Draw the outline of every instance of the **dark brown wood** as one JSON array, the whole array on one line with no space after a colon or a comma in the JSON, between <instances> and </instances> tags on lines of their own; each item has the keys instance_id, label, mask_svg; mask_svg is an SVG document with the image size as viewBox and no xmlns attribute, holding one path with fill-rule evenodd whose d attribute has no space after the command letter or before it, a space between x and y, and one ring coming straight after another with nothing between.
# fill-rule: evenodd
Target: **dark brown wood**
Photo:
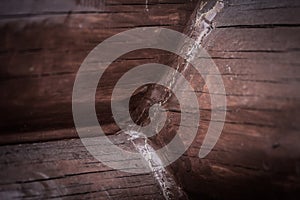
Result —
<instances>
[{"instance_id":1,"label":"dark brown wood","mask_svg":"<svg viewBox=\"0 0 300 200\"><path fill-rule=\"evenodd\" d=\"M0 69L1 93L0 107L1 111L0 137L1 173L0 199L54 199L165 199L162 189L152 173L140 174L130 174L114 170L100 163L91 156L82 145L74 128L71 109L71 101L72 89L76 73L83 60L94 47L105 39L119 32L136 27L162 26L181 31L194 8L195 1L184 2L175 0L165 1L150 1L146 6L145 1L107 1L103 2L87 0L75 1L52 1L45 0L37 2L29 1L4 1L0 3L0 53L1 65ZM110 106L110 95L114 84L125 71L140 64L158 61L167 54L160 51L146 50L127 54L118 59L110 68L108 72L110 76L103 80L105 88L99 88L97 95L97 113L106 133L113 134L120 130L113 122ZM123 145L127 138L112 136L112 140L128 149L128 144Z\"/></svg>"},{"instance_id":2,"label":"dark brown wood","mask_svg":"<svg viewBox=\"0 0 300 200\"><path fill-rule=\"evenodd\" d=\"M88 53L101 41L123 30L144 26L161 26L181 31L193 37L197 37L197 27L192 27L196 12L206 13L216 2L211 0L201 9L204 3L193 1L167 0L153 1L132 0L128 1L110 0L102 4L97 1L86 0L66 1L52 1L44 0L33 6L33 0L20 5L14 1L3 1L0 11L0 63L1 92L0 107L1 111L0 138L1 148L0 197L37 199L46 198L81 199L163 199L163 194L152 174L140 174L134 175L113 170L94 160L79 141L73 123L71 105L72 88L76 73L81 63ZM196 88L200 107L201 117L197 138L185 154L169 168L190 199L245 199L262 198L285 199L300 199L300 173L299 122L300 97L299 84L300 6L300 2L296 0L243 0L224 0L224 7L217 15L212 24L212 29L202 42L203 47L207 50L220 70L225 85L228 110L222 135L211 153L203 159L199 159L198 154L210 121L211 109L209 92L203 80L195 78L192 84ZM113 74L110 78L104 80L106 88L100 88L96 96L99 119L112 139L122 146L126 146L125 139L113 134L119 130L114 123L110 109L110 95L115 81L127 70L135 66L150 62L157 62L174 65L183 60L174 60L174 56L160 51L147 50L131 53L120 58L113 64L108 73ZM175 97L168 101L169 116L174 122L166 126L158 137L151 138L152 142L159 146L167 143L176 131L180 110ZM162 88L153 86L145 93L138 93L133 100L134 116L141 115L140 111L149 106L142 101ZM195 75L189 69L185 75Z\"/></svg>"},{"instance_id":3,"label":"dark brown wood","mask_svg":"<svg viewBox=\"0 0 300 200\"><path fill-rule=\"evenodd\" d=\"M249 199L253 198L294 199L299 198L300 185L299 178L299 168L300 148L296 141L300 141L299 128L299 99L300 95L299 86L299 46L300 42L299 13L299 2L293 1L234 1L225 1L225 7L216 17L213 24L214 30L203 40L203 46L207 49L219 68L223 77L226 92L228 110L222 135L214 149L206 158L200 160L197 156L210 120L210 107L208 91L205 85L200 91L200 103L202 119L200 123L199 137L181 160L173 165L176 176L185 187L183 188L196 199L200 196L204 197L222 199Z\"/></svg>"},{"instance_id":4,"label":"dark brown wood","mask_svg":"<svg viewBox=\"0 0 300 200\"><path fill-rule=\"evenodd\" d=\"M151 173L143 174L133 174L121 172L107 167L96 160L88 153L78 138L71 140L62 140L54 142L49 142L30 144L2 146L0 151L1 153L1 170L0 174L1 180L1 190L0 195L1 199L75 199L164 199L160 189ZM124 138L119 138L113 137L115 144L120 145L124 144Z\"/></svg>"},{"instance_id":5,"label":"dark brown wood","mask_svg":"<svg viewBox=\"0 0 300 200\"><path fill-rule=\"evenodd\" d=\"M71 99L72 89L76 73L83 60L92 49L103 40L117 33L134 27L145 26L162 26L181 31L192 10L193 1L185 4L174 2L161 2L153 1L145 11L145 2L142 4L134 1L128 5L116 2L105 2L109 5L97 7L93 6L93 1L68 1L59 3L46 1L36 5L34 9L30 0L21 7L15 1L3 2L3 14L1 24L1 62L1 118L3 122L0 126L3 132L15 133L20 132L29 132L67 128L72 128ZM124 70L148 62L155 62L163 54L160 52L142 51L137 54L132 53L119 59L111 68L118 77ZM109 91L105 95L111 91L113 82L106 84ZM22 90L16 92L15 89L21 86ZM27 15L30 10L33 15ZM118 79L112 77L109 81ZM106 99L100 95L99 99ZM90 5L80 5L85 3Z\"/></svg>"},{"instance_id":6,"label":"dark brown wood","mask_svg":"<svg viewBox=\"0 0 300 200\"><path fill-rule=\"evenodd\" d=\"M201 117L199 135L192 146L181 159L172 165L173 172L184 186L185 191L196 199L201 196L207 198L227 199L254 198L297 199L299 195L299 164L300 152L299 145L294 141L299 141L299 98L299 54L300 39L299 34L299 19L293 15L300 15L295 10L299 9L299 5L294 1L287 2L267 1L260 3L251 1L242 3L235 1L225 1L225 7L217 16L212 25L214 28L203 41L203 46L207 49L219 68L222 75L227 95L227 114L223 131L221 137L212 152L205 158L201 160L197 156L210 120L210 104L209 93L203 81L193 83L199 94ZM164 129L161 141L169 141L177 124L173 123ZM180 115L179 105L171 100L170 116L174 120L178 119ZM153 94L152 87L148 93L149 96ZM155 93L161 88L154 88ZM189 28L186 33L192 33ZM174 65L179 64L177 59Z\"/></svg>"}]
</instances>

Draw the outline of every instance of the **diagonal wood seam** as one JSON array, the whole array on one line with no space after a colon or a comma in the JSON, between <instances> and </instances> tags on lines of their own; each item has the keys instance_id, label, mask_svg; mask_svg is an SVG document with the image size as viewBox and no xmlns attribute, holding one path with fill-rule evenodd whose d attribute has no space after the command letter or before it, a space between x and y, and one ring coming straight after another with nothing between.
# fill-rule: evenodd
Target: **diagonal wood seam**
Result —
<instances>
[{"instance_id":1,"label":"diagonal wood seam","mask_svg":"<svg viewBox=\"0 0 300 200\"><path fill-rule=\"evenodd\" d=\"M143 155L150 168L153 172L155 178L159 185L166 200L173 199L188 199L187 195L186 195L181 187L177 182L175 177L166 169L162 165L161 161L159 157L156 153L154 149L147 138L147 136L142 133L137 131L136 127L135 127L128 131L124 132L129 135L132 143L138 152ZM223 1L213 1L214 5L210 0L209 4L207 1L199 1L191 17L187 27L185 30L185 34L191 38L195 39L196 43L191 47L187 49L188 60L184 62L183 72L187 67L190 60L194 59L197 53L195 50L196 47L200 45L205 37L210 33L213 28L211 23L219 11L220 12L224 5ZM163 104L167 102L171 97L171 93L167 92L165 95L164 101L159 104ZM171 89L176 84L176 80L171 74L172 78L169 84ZM138 117L139 120L145 114L146 110L144 108ZM146 95L151 96L152 91L147 91ZM182 63L177 63L177 70ZM170 77L170 74L165 75ZM179 62L176 59L175 62Z\"/></svg>"}]
</instances>

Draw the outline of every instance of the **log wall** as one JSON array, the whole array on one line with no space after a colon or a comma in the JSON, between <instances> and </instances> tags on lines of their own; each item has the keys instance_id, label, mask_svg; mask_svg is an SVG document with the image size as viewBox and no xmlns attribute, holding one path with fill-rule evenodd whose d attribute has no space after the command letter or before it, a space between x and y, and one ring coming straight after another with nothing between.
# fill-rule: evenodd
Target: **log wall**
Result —
<instances>
[{"instance_id":1,"label":"log wall","mask_svg":"<svg viewBox=\"0 0 300 200\"><path fill-rule=\"evenodd\" d=\"M128 1L114 0L99 1L85 0L63 1L59 0L25 1L8 0L0 2L0 86L1 90L0 107L1 112L0 137L0 198L7 199L17 198L38 199L165 199L161 190L152 173L132 174L116 171L95 160L87 151L79 140L73 123L71 99L73 85L76 73L83 60L94 47L105 39L119 32L136 27L165 27L187 33L196 12L205 12L214 4L210 0L203 9L198 8L204 4L196 1L170 0L132 0ZM193 83L196 89L200 106L201 117L197 138L185 154L168 168L190 199L250 199L254 198L299 199L300 183L299 113L300 105L299 79L300 19L300 2L296 0L242 0L224 0L224 7L218 14L211 25L212 30L203 40L202 45L209 53L221 72L226 91L227 109L225 124L221 137L211 153L203 159L199 159L198 153L209 124L211 111L207 87L203 81ZM126 146L121 138L113 134L120 130L114 123L110 109L110 96L114 83L126 71L137 65L151 62L172 63L172 55L158 50L144 50L126 54L113 63L108 72L111 76L103 81L106 87L100 88L96 96L98 116L107 133L120 145ZM170 99L169 116L176 121L180 116L176 99ZM176 128L176 123L166 126L162 133L162 138L170 138ZM158 138L157 144L162 145L166 142Z\"/></svg>"}]
</instances>

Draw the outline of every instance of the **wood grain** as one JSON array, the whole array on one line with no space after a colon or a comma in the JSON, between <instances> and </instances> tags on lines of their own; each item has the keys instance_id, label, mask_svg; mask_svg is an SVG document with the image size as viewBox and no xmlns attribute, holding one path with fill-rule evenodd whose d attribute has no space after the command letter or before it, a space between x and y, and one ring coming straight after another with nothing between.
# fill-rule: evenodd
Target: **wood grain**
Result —
<instances>
[{"instance_id":1,"label":"wood grain","mask_svg":"<svg viewBox=\"0 0 300 200\"><path fill-rule=\"evenodd\" d=\"M160 26L187 32L195 15L196 1L164 0L149 0L146 10L145 1L139 0L122 1L118 0L109 0L102 4L96 1L55 1L43 0L36 4L29 0L20 4L15 1L2 1L0 8L0 82L1 93L0 106L1 111L0 138L1 169L0 197L38 199L44 198L83 199L121 199L163 199L160 189L151 174L128 174L112 170L93 159L81 144L73 124L71 108L71 96L74 79L79 66L90 50L106 38L124 30L136 27ZM198 153L211 119L211 108L209 92L202 78L191 71L186 72L185 76L194 75L191 85L195 88L199 101L201 118L197 138L185 154L177 161L170 166L170 170L191 199L246 199L261 198L284 199L300 199L300 149L298 144L300 125L299 117L300 101L300 59L300 2L296 0L243 0L224 0L225 6L212 23L212 30L202 44L220 70L226 91L227 109L225 124L221 137L211 153L203 159L199 159ZM114 123L110 109L110 94L116 80L127 70L135 66L150 62L158 62L172 65L173 56L164 51L144 50L125 55L117 60L110 68L111 77L103 80L107 87L100 88L96 96L99 119L111 139L122 145L127 146L114 133L120 130ZM172 97L168 102L168 115L172 122L166 125L160 135L151 139L156 145L165 145L176 132L180 115L180 109L176 98ZM133 103L137 113L145 107L141 102L162 88L149 87L149 91L136 96Z\"/></svg>"}]
</instances>

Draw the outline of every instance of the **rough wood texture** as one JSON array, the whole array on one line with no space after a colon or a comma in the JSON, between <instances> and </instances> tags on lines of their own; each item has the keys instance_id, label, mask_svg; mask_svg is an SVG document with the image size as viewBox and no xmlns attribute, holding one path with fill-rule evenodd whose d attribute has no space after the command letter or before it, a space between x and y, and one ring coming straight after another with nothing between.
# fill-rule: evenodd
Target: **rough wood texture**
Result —
<instances>
[{"instance_id":1,"label":"rough wood texture","mask_svg":"<svg viewBox=\"0 0 300 200\"><path fill-rule=\"evenodd\" d=\"M76 73L83 60L92 49L103 40L121 31L136 27L158 26L170 28L181 31L194 8L195 1L186 2L173 0L165 1L149 1L147 5L142 1L93 1L89 0L71 1L46 1L2 1L0 8L0 53L1 65L0 70L1 92L1 122L0 126L1 132L0 140L2 145L1 150L1 167L0 199L7 199L148 199L164 199L163 193L152 173L142 174L131 174L117 171L105 166L93 158L86 150L78 139L69 139L78 137L73 124L71 109L71 99L72 89ZM105 88L99 88L97 110L100 116L100 120L108 133L113 134L119 129L113 123L110 108L110 95L113 85L124 72L133 67L144 63L157 62L166 53L158 51L147 50L130 53L121 57L113 64L108 72L110 76L103 80ZM116 142L122 146L126 137ZM119 140L114 135L113 140Z\"/></svg>"},{"instance_id":2,"label":"rough wood texture","mask_svg":"<svg viewBox=\"0 0 300 200\"><path fill-rule=\"evenodd\" d=\"M173 165L176 176L180 178L180 182L184 184L187 192L196 196L206 196L210 198L243 199L251 198L298 199L300 194L299 170L300 148L296 141L300 141L299 111L300 107L299 101L300 95L299 84L299 52L300 38L299 15L299 1L275 1L225 1L225 7L215 20L213 24L214 29L204 41L203 46L208 50L221 72L227 94L227 105L228 110L222 135L214 149L206 158L200 160L197 156L210 119L208 90L205 86L200 90L201 118L199 136L193 145L182 159Z\"/></svg>"},{"instance_id":3,"label":"rough wood texture","mask_svg":"<svg viewBox=\"0 0 300 200\"><path fill-rule=\"evenodd\" d=\"M152 174L131 174L118 171L105 166L93 158L86 150L78 138L69 140L63 140L55 142L49 142L8 146L2 146L0 151L1 153L1 170L0 175L1 179L0 194L1 199L104 199L164 199L160 189ZM114 137L112 140L118 145L124 144L124 138L120 138Z\"/></svg>"},{"instance_id":4,"label":"rough wood texture","mask_svg":"<svg viewBox=\"0 0 300 200\"><path fill-rule=\"evenodd\" d=\"M1 150L0 197L38 199L43 198L85 199L90 198L111 199L163 199L161 192L151 174L132 175L112 170L91 158L78 139L69 139L77 136L73 126L71 108L71 95L74 78L79 65L91 49L106 38L121 31L134 27L158 25L182 31L196 5L195 1L164 0L160 1L149 0L147 6L143 0L117 1L108 1L104 4L100 4L95 1L51 1L45 0L33 5L31 0L20 5L14 1L2 1L0 21L1 96L0 104L1 114ZM199 98L201 116L199 132L197 138L190 149L177 161L170 168L191 199L249 199L266 197L276 199L300 199L300 153L299 142L300 76L299 66L300 24L300 2L296 0L243 0L224 0L225 6L215 19L212 25L213 29L203 41L203 45L208 51L221 72L226 89L228 110L222 135L212 152L204 159L198 159L198 153L210 121L210 101L208 91L202 79L193 83ZM146 50L139 52L133 52L119 59L111 68L114 75L111 79L117 79L127 70L137 65L150 62L172 63L172 55L158 51ZM103 81L108 84L103 93L97 92L97 110L100 120L110 135L119 130L114 124L108 107L110 94L114 81L108 79ZM165 126L157 143L161 145L176 132L176 123ZM169 102L169 116L176 121L180 114L176 100L172 98ZM158 88L150 88L152 92Z\"/></svg>"},{"instance_id":5,"label":"rough wood texture","mask_svg":"<svg viewBox=\"0 0 300 200\"><path fill-rule=\"evenodd\" d=\"M177 30L182 30L192 11L194 2L183 3L179 1L149 1L147 12L144 1L130 1L125 4L117 1L110 2L106 1L106 5L97 7L93 6L93 1L43 1L33 7L30 0L21 6L15 1L2 2L2 17L0 21L1 27L1 75L1 118L3 122L0 126L2 131L11 133L22 132L29 132L67 128L72 128L71 99L72 89L76 73L83 60L94 47L106 38L125 30L136 27L145 26L160 26L167 27ZM155 62L162 56L161 52L142 51L137 54L133 53L120 58L112 67L115 77L110 77L106 84L110 91L115 80L127 70L142 63ZM100 93L98 99L104 100L109 92L105 91L104 98ZM0 143L8 143L7 140Z\"/></svg>"}]
</instances>

